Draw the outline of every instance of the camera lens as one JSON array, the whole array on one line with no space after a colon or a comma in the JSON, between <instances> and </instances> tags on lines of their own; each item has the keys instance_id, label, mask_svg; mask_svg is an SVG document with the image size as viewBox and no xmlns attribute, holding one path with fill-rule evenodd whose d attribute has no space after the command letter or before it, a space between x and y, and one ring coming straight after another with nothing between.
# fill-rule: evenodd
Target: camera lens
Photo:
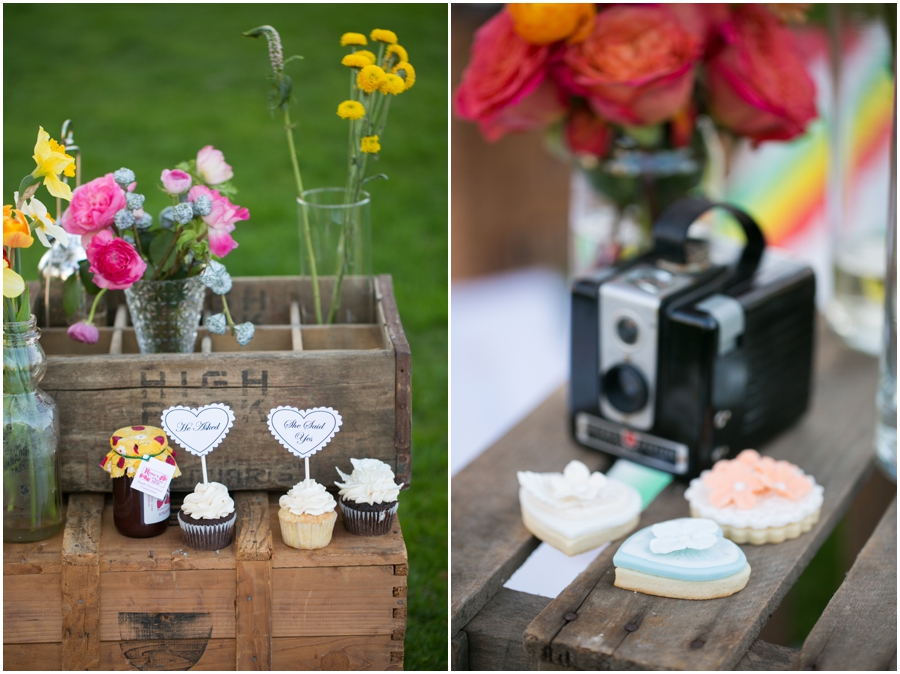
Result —
<instances>
[{"instance_id":1,"label":"camera lens","mask_svg":"<svg viewBox=\"0 0 900 674\"><path fill-rule=\"evenodd\" d=\"M637 342L639 332L637 324L631 318L623 317L616 323L616 331L618 336L625 344L632 345Z\"/></svg>"},{"instance_id":2,"label":"camera lens","mask_svg":"<svg viewBox=\"0 0 900 674\"><path fill-rule=\"evenodd\" d=\"M642 374L637 368L623 363L612 368L603 376L602 385L603 391L612 406L621 412L631 414L641 409L646 405L649 395L647 384Z\"/></svg>"}]
</instances>

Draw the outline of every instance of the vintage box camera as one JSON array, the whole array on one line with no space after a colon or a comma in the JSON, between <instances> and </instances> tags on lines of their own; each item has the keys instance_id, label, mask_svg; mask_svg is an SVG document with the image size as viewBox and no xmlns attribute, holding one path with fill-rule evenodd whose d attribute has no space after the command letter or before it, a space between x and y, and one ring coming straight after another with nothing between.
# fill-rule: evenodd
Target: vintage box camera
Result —
<instances>
[{"instance_id":1,"label":"vintage box camera","mask_svg":"<svg viewBox=\"0 0 900 674\"><path fill-rule=\"evenodd\" d=\"M718 460L759 445L794 422L806 410L810 395L813 351L815 276L808 266L766 250L763 234L750 216L733 206L699 199L683 199L671 205L654 225L654 251L628 262L575 281L572 288L572 333L570 399L572 433L580 444L685 478L694 477ZM748 241L736 262L722 265L710 263L708 243L687 238L688 227L701 215L714 206L730 212L741 225Z\"/></svg>"}]
</instances>

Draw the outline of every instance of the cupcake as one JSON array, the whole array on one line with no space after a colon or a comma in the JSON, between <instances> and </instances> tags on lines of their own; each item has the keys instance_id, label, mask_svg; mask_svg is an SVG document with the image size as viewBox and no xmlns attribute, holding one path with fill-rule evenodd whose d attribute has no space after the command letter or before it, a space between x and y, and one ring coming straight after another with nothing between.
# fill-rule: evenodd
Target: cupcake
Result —
<instances>
[{"instance_id":1,"label":"cupcake","mask_svg":"<svg viewBox=\"0 0 900 674\"><path fill-rule=\"evenodd\" d=\"M754 449L743 450L734 460L722 460L693 480L685 493L692 516L713 520L722 528L726 537L737 543L766 544L791 540L810 530L818 521L823 501L823 487L817 484L814 478L789 462L761 456Z\"/></svg>"},{"instance_id":2,"label":"cupcake","mask_svg":"<svg viewBox=\"0 0 900 674\"><path fill-rule=\"evenodd\" d=\"M331 540L334 525L337 518L335 498L329 494L324 486L311 479L307 479L298 483L283 496L279 500L280 509L278 515L283 539L286 545L300 549L314 549L326 547Z\"/></svg>"},{"instance_id":3,"label":"cupcake","mask_svg":"<svg viewBox=\"0 0 900 674\"><path fill-rule=\"evenodd\" d=\"M337 469L344 482L334 482L339 488L341 510L345 529L350 533L357 535L382 535L390 532L394 516L398 508L398 496L402 484L395 484L393 472L388 464L375 459L350 459L354 469L349 476Z\"/></svg>"},{"instance_id":4,"label":"cupcake","mask_svg":"<svg viewBox=\"0 0 900 674\"><path fill-rule=\"evenodd\" d=\"M187 495L178 514L178 520L182 530L185 545L196 550L217 550L227 547L232 541L236 515L233 501L224 485L215 482L197 484L193 493Z\"/></svg>"}]
</instances>

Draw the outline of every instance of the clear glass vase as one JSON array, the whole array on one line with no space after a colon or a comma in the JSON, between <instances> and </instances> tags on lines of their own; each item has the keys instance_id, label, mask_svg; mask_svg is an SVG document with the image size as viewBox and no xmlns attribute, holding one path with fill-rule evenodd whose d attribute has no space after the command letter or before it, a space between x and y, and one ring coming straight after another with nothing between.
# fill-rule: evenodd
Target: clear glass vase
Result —
<instances>
[{"instance_id":1,"label":"clear glass vase","mask_svg":"<svg viewBox=\"0 0 900 674\"><path fill-rule=\"evenodd\" d=\"M345 188L321 188L305 191L298 200L301 254L301 274L313 279L313 296L310 302L304 302L301 310L303 322L309 324L360 323L359 303L341 302L351 285L354 297L368 297L372 294L370 194L362 191L358 200L351 200Z\"/></svg>"},{"instance_id":2,"label":"clear glass vase","mask_svg":"<svg viewBox=\"0 0 900 674\"><path fill-rule=\"evenodd\" d=\"M60 531L64 524L58 460L59 425L56 402L37 386L46 369L46 357L39 343L40 332L33 314L28 322L6 322L3 326L3 453L4 488L3 534L5 542L26 542L46 539Z\"/></svg>"},{"instance_id":3,"label":"clear glass vase","mask_svg":"<svg viewBox=\"0 0 900 674\"><path fill-rule=\"evenodd\" d=\"M141 353L188 353L193 352L205 297L206 287L197 276L185 279L158 281L138 281L125 291L129 312Z\"/></svg>"}]
</instances>

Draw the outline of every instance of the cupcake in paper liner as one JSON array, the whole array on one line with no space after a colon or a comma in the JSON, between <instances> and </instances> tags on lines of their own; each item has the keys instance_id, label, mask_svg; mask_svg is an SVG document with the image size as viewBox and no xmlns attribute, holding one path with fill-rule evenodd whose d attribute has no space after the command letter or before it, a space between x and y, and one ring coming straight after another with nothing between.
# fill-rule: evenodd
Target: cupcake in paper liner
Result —
<instances>
[{"instance_id":1,"label":"cupcake in paper liner","mask_svg":"<svg viewBox=\"0 0 900 674\"><path fill-rule=\"evenodd\" d=\"M334 482L339 488L340 499L339 503L343 517L345 529L352 534L370 536L388 534L391 530L394 516L398 508L398 495L403 483L395 484L393 472L388 464L375 459L351 459L353 470L349 476L340 470L336 469L345 482Z\"/></svg>"},{"instance_id":2,"label":"cupcake in paper liner","mask_svg":"<svg viewBox=\"0 0 900 674\"><path fill-rule=\"evenodd\" d=\"M316 549L325 547L330 543L337 515L335 511L336 501L324 486L311 479L307 479L298 483L279 499L280 510L278 514L283 540L286 545L299 549Z\"/></svg>"},{"instance_id":3,"label":"cupcake in paper liner","mask_svg":"<svg viewBox=\"0 0 900 674\"><path fill-rule=\"evenodd\" d=\"M182 532L185 545L195 550L217 550L225 548L232 542L236 517L234 503L224 485L214 482L197 484L193 493L187 495L178 514L178 519Z\"/></svg>"}]
</instances>

